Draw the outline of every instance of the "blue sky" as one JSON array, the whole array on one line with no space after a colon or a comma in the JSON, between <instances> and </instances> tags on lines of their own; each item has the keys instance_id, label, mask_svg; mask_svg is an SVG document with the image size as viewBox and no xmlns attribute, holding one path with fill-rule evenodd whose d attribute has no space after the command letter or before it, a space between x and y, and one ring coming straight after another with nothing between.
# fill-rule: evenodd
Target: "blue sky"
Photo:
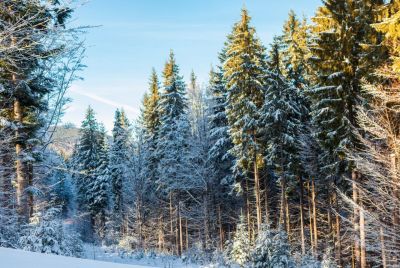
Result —
<instances>
[{"instance_id":1,"label":"blue sky","mask_svg":"<svg viewBox=\"0 0 400 268\"><path fill-rule=\"evenodd\" d=\"M85 35L87 50L84 62L88 67L80 74L85 80L73 83L68 95L74 100L69 104L63 122L71 122L79 126L88 104L95 109L98 119L103 122L108 130L112 128L114 112L118 107L124 107L131 120L137 119L143 94L148 89L148 79L153 66L160 74L170 49L174 50L182 74L187 82L192 68L198 77L199 83L204 85L207 81L210 66L217 63L217 55L233 25L240 17L240 11L244 3L252 17L252 24L256 27L258 35L267 47L274 35L279 34L291 8L300 16L312 17L321 0L282 0L278 1L256 0L201 0L92 0L76 10L73 24L85 26L101 26L92 29Z\"/></svg>"}]
</instances>

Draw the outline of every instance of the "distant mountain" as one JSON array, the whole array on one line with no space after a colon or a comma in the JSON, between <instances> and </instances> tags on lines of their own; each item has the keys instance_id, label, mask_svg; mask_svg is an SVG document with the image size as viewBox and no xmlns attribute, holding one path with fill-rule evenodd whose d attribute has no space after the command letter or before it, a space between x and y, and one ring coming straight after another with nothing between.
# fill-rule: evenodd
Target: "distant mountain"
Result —
<instances>
[{"instance_id":1,"label":"distant mountain","mask_svg":"<svg viewBox=\"0 0 400 268\"><path fill-rule=\"evenodd\" d=\"M75 145L78 142L79 138L79 133L80 129L72 125L62 125L56 127L49 131L53 131L52 142L49 147L51 148L60 154L68 158L72 155Z\"/></svg>"}]
</instances>

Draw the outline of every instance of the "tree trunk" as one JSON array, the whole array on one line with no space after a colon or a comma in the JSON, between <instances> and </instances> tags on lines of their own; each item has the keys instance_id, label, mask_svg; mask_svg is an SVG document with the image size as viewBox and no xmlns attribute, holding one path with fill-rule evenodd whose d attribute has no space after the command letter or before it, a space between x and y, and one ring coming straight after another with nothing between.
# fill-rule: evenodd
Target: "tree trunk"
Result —
<instances>
[{"instance_id":1,"label":"tree trunk","mask_svg":"<svg viewBox=\"0 0 400 268\"><path fill-rule=\"evenodd\" d=\"M285 199L285 208L286 214L285 212L286 220L286 231L289 238L290 240L291 230L290 214L289 203L286 195L286 193L284 197Z\"/></svg>"},{"instance_id":2,"label":"tree trunk","mask_svg":"<svg viewBox=\"0 0 400 268\"><path fill-rule=\"evenodd\" d=\"M163 224L163 220L162 216L160 216L159 221L159 232L158 245L159 251L163 252L164 250L164 233Z\"/></svg>"},{"instance_id":3,"label":"tree trunk","mask_svg":"<svg viewBox=\"0 0 400 268\"><path fill-rule=\"evenodd\" d=\"M178 205L178 211L179 227L179 248L178 252L179 256L181 256L183 251L183 230L182 225L181 208L181 204L179 200Z\"/></svg>"},{"instance_id":4,"label":"tree trunk","mask_svg":"<svg viewBox=\"0 0 400 268\"><path fill-rule=\"evenodd\" d=\"M171 250L174 251L174 239L175 235L173 221L174 213L173 213L172 196L172 191L169 195L170 199L169 205L170 223L170 232L171 246L172 246Z\"/></svg>"},{"instance_id":5,"label":"tree trunk","mask_svg":"<svg viewBox=\"0 0 400 268\"><path fill-rule=\"evenodd\" d=\"M385 243L383 227L381 225L380 230L380 237L381 247L381 251L382 267L384 268L388 267L387 266L386 254Z\"/></svg>"},{"instance_id":6,"label":"tree trunk","mask_svg":"<svg viewBox=\"0 0 400 268\"><path fill-rule=\"evenodd\" d=\"M397 175L397 163L396 154L392 154L390 155L391 161L391 171L393 190L393 200L398 200L400 197L398 184ZM393 211L393 224L394 228L398 228L400 225L400 209L397 205L396 207L396 202L394 202ZM393 235L393 247L395 252L400 249L400 240L396 234L394 237ZM398 265L399 258L396 253L395 255L394 253L393 260L394 265Z\"/></svg>"},{"instance_id":7,"label":"tree trunk","mask_svg":"<svg viewBox=\"0 0 400 268\"><path fill-rule=\"evenodd\" d=\"M186 233L185 237L186 241L186 249L188 252L189 248L189 242L188 227L188 221L186 217L185 219L185 227L186 227L185 229Z\"/></svg>"},{"instance_id":8,"label":"tree trunk","mask_svg":"<svg viewBox=\"0 0 400 268\"><path fill-rule=\"evenodd\" d=\"M334 244L335 239L334 236L332 222L332 214L331 216L332 210L332 206L331 191L330 184L328 187L328 197L327 195L328 200L326 201L328 201L327 214L328 232L328 245L331 249L332 246L332 242Z\"/></svg>"},{"instance_id":9,"label":"tree trunk","mask_svg":"<svg viewBox=\"0 0 400 268\"><path fill-rule=\"evenodd\" d=\"M223 250L224 239L223 234L222 223L221 210L220 203L218 206L218 219L219 231L220 249L222 253Z\"/></svg>"},{"instance_id":10,"label":"tree trunk","mask_svg":"<svg viewBox=\"0 0 400 268\"><path fill-rule=\"evenodd\" d=\"M308 205L309 223L310 240L311 248L314 258L316 255L316 253L314 244L313 227L313 221L311 205L312 201L310 185L309 181L308 183L307 181L308 199Z\"/></svg>"},{"instance_id":11,"label":"tree trunk","mask_svg":"<svg viewBox=\"0 0 400 268\"><path fill-rule=\"evenodd\" d=\"M359 223L359 219L358 198L358 191L356 182L357 178L357 174L356 171L352 171L352 185L353 197L352 195L354 205L353 218L354 239L354 257L355 267L360 267L360 253L359 236L360 230Z\"/></svg>"},{"instance_id":12,"label":"tree trunk","mask_svg":"<svg viewBox=\"0 0 400 268\"><path fill-rule=\"evenodd\" d=\"M251 234L251 219L250 212L251 210L249 196L249 190L248 179L246 176L246 207L247 221L248 233L250 242L252 237Z\"/></svg>"},{"instance_id":13,"label":"tree trunk","mask_svg":"<svg viewBox=\"0 0 400 268\"><path fill-rule=\"evenodd\" d=\"M360 213L360 248L361 268L365 268L367 267L366 258L366 249L365 230L365 217L363 208L361 206Z\"/></svg>"},{"instance_id":14,"label":"tree trunk","mask_svg":"<svg viewBox=\"0 0 400 268\"><path fill-rule=\"evenodd\" d=\"M289 234L288 226L287 209L287 205L286 200L287 202L286 195L286 181L283 175L281 178L281 216L283 220L283 224L285 229L286 229L287 234Z\"/></svg>"},{"instance_id":15,"label":"tree trunk","mask_svg":"<svg viewBox=\"0 0 400 268\"><path fill-rule=\"evenodd\" d=\"M267 225L271 224L270 223L270 216L268 200L268 183L266 178L264 181L264 195L265 211L265 220Z\"/></svg>"},{"instance_id":16,"label":"tree trunk","mask_svg":"<svg viewBox=\"0 0 400 268\"><path fill-rule=\"evenodd\" d=\"M209 229L209 222L208 203L208 196L207 192L206 192L203 197L203 201L204 219L204 237L203 248L208 248L209 244L209 236L210 238Z\"/></svg>"},{"instance_id":17,"label":"tree trunk","mask_svg":"<svg viewBox=\"0 0 400 268\"><path fill-rule=\"evenodd\" d=\"M336 259L339 266L342 266L341 247L341 234L340 219L339 210L338 197L336 192L335 195L335 199L336 215L336 255Z\"/></svg>"},{"instance_id":18,"label":"tree trunk","mask_svg":"<svg viewBox=\"0 0 400 268\"><path fill-rule=\"evenodd\" d=\"M316 198L315 185L314 178L312 178L312 198L313 216L313 220L314 238L314 242L315 252L318 252L318 236L317 219L316 202Z\"/></svg>"},{"instance_id":19,"label":"tree trunk","mask_svg":"<svg viewBox=\"0 0 400 268\"><path fill-rule=\"evenodd\" d=\"M32 217L34 212L34 198L32 192L29 192L28 195L28 213L29 217ZM33 185L33 164L30 160L28 164L27 163L28 171L28 187Z\"/></svg>"},{"instance_id":20,"label":"tree trunk","mask_svg":"<svg viewBox=\"0 0 400 268\"><path fill-rule=\"evenodd\" d=\"M26 174L26 170L25 165L23 159L24 147L21 141L22 137L21 136L21 130L23 122L22 109L21 105L18 99L14 99L14 119L17 124L17 127L15 133L15 137L16 141L15 146L16 158L16 162L15 166L16 170L16 200L17 204L18 212L21 218L24 222L28 221L29 214L29 210L27 198L25 191L28 184L28 180ZM13 81L15 81L15 75L13 75Z\"/></svg>"},{"instance_id":21,"label":"tree trunk","mask_svg":"<svg viewBox=\"0 0 400 268\"><path fill-rule=\"evenodd\" d=\"M304 226L303 207L303 196L304 192L303 185L303 180L301 176L299 177L300 183L300 226L301 245L302 255L305 255L305 241Z\"/></svg>"},{"instance_id":22,"label":"tree trunk","mask_svg":"<svg viewBox=\"0 0 400 268\"><path fill-rule=\"evenodd\" d=\"M257 157L255 154L254 165L254 171L255 191L256 203L257 223L257 231L260 232L262 223L262 217L261 204L260 189L260 185L259 172L257 162Z\"/></svg>"}]
</instances>

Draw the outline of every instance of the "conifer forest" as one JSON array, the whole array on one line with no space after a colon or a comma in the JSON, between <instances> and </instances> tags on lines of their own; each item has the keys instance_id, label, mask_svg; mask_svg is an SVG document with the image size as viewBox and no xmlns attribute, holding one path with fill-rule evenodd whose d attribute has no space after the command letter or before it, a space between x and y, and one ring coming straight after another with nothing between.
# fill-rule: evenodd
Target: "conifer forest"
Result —
<instances>
[{"instance_id":1,"label":"conifer forest","mask_svg":"<svg viewBox=\"0 0 400 268\"><path fill-rule=\"evenodd\" d=\"M252 21L252 10L243 5L215 56L219 59L210 69L207 83L200 84L195 72L183 78L179 54L173 48L158 62L166 62L162 70L148 70L148 89L143 97L139 117L130 119L123 107L115 110L113 129L106 129L94 108L88 106L80 126L61 123L69 101L67 92L85 68L85 31L92 31L90 26L70 26L75 10L74 1L52 0L0 0L0 247L74 257L87 258L88 248L105 251L121 258L170 260L153 267L230 267L335 268L400 267L400 0L322 0L312 17L307 18L290 10L281 31L270 44L263 44Z\"/></svg>"}]
</instances>

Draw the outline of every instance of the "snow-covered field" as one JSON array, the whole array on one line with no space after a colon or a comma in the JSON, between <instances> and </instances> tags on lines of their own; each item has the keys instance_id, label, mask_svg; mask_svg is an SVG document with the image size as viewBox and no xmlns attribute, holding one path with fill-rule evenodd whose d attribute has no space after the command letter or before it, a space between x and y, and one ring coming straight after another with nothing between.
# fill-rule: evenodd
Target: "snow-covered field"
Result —
<instances>
[{"instance_id":1,"label":"snow-covered field","mask_svg":"<svg viewBox=\"0 0 400 268\"><path fill-rule=\"evenodd\" d=\"M191 263L186 263L182 261L182 259L169 255L156 255L148 254L137 252L131 252L131 253L115 248L110 248L104 247L94 246L90 244L84 244L84 258L86 259L99 260L109 262L125 264L136 265L139 267L143 267L150 268L148 267L177 268L192 268L207 267L205 266L201 266Z\"/></svg>"},{"instance_id":2,"label":"snow-covered field","mask_svg":"<svg viewBox=\"0 0 400 268\"><path fill-rule=\"evenodd\" d=\"M136 253L128 253L114 249L84 244L84 254L83 258L75 258L49 254L45 254L26 251L0 247L0 268L59 268L198 268L223 267L216 265L210 265L204 266L191 263L186 263L181 259L174 256L166 255L152 255Z\"/></svg>"},{"instance_id":3,"label":"snow-covered field","mask_svg":"<svg viewBox=\"0 0 400 268\"><path fill-rule=\"evenodd\" d=\"M36 253L25 251L6 248L0 248L0 267L9 268L27 268L25 267L34 268L155 268L156 266L148 266L132 265L115 263L92 260L67 257L55 255ZM159 267L165 267L163 266L157 266Z\"/></svg>"}]
</instances>

